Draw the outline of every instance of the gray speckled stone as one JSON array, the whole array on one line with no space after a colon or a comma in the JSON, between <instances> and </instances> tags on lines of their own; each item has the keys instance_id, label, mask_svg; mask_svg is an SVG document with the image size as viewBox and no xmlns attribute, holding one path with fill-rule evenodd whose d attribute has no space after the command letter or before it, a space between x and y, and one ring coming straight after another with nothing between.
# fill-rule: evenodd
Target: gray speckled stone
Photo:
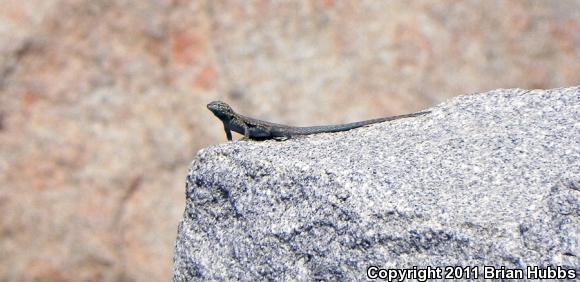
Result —
<instances>
[{"instance_id":1,"label":"gray speckled stone","mask_svg":"<svg viewBox=\"0 0 580 282\"><path fill-rule=\"evenodd\" d=\"M369 265L389 268L461 265L492 265L510 268L556 265L578 270L580 250L580 87L527 91L516 89L504 89L459 97L431 109L431 114L417 118L400 120L335 134L323 134L284 141L249 142L241 141L217 145L200 151L192 165L187 178L187 202L183 220L179 227L174 262L174 282L204 279L254 281L260 279L289 280L364 280Z\"/></svg>"}]
</instances>

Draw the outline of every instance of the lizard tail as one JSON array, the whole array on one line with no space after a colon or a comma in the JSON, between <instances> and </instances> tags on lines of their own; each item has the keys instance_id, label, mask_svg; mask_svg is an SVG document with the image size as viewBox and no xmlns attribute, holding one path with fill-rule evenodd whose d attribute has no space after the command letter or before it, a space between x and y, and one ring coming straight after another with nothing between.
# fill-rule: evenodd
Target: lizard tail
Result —
<instances>
[{"instance_id":1,"label":"lizard tail","mask_svg":"<svg viewBox=\"0 0 580 282\"><path fill-rule=\"evenodd\" d=\"M421 116L430 113L430 111L423 111L425 112L420 112L408 114L379 118L350 123L338 125L323 126L301 127L294 127L289 129L292 133L292 135L305 135L323 133L329 133L336 132L345 131L372 124L395 120L400 119Z\"/></svg>"}]
</instances>

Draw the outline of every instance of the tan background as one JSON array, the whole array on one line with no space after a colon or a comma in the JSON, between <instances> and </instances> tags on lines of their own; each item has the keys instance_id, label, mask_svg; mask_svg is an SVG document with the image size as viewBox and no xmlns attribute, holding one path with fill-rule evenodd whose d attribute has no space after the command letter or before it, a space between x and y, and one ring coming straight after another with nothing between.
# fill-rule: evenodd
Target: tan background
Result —
<instances>
[{"instance_id":1,"label":"tan background","mask_svg":"<svg viewBox=\"0 0 580 282\"><path fill-rule=\"evenodd\" d=\"M133 0L118 1L0 0L0 281L125 281L167 281L170 277L176 228L184 206L184 177L197 149L226 140L221 125L204 106L214 99L226 100L242 113L273 121L298 125L337 123L419 110L456 95L498 88L550 88L580 84L580 2L574 0L542 1L225 1Z\"/></svg>"}]
</instances>

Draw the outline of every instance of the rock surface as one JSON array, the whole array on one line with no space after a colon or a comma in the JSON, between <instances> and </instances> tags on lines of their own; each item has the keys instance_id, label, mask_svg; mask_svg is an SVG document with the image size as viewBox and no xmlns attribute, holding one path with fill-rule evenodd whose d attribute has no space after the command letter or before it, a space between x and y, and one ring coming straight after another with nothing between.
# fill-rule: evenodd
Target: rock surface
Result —
<instances>
[{"instance_id":1,"label":"rock surface","mask_svg":"<svg viewBox=\"0 0 580 282\"><path fill-rule=\"evenodd\" d=\"M183 220L179 227L174 260L173 281L188 281L193 278L204 279L256 281L263 278L284 280L293 279L363 280L370 264L386 268L440 266L491 266L514 268L554 265L580 270L580 87L544 90L509 89L462 96L432 108L432 113L426 116L376 125L341 133L318 135L284 141L249 142L241 141L213 146L199 152L187 177L187 202Z\"/></svg>"}]
</instances>

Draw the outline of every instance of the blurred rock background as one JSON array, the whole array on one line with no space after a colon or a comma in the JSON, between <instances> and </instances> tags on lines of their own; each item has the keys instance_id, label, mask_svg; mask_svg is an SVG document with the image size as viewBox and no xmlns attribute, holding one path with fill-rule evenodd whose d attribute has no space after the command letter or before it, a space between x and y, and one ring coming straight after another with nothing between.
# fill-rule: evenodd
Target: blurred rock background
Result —
<instances>
[{"instance_id":1,"label":"blurred rock background","mask_svg":"<svg viewBox=\"0 0 580 282\"><path fill-rule=\"evenodd\" d=\"M419 110L456 95L499 88L550 88L580 84L580 2L573 0L547 1L349 1L327 0L298 1L66 0L0 0L0 281L165 281L170 279L177 224L184 209L184 177L197 149L226 140L221 123L204 108L210 100L226 100L242 113L277 122L302 125L339 123Z\"/></svg>"}]
</instances>

